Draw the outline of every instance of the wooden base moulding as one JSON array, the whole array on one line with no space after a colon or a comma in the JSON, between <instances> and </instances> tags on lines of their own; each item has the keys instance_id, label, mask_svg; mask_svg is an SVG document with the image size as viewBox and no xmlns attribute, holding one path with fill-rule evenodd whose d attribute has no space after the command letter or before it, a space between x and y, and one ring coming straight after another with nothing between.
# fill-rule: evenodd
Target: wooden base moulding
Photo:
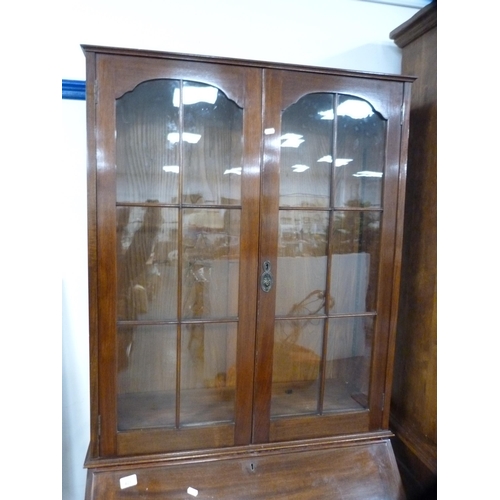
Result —
<instances>
[{"instance_id":1,"label":"wooden base moulding","mask_svg":"<svg viewBox=\"0 0 500 500\"><path fill-rule=\"evenodd\" d=\"M367 499L401 500L405 497L388 432L381 432L369 438L361 436L347 438L312 440L266 445L260 445L186 454L178 453L152 459L142 458L96 460L89 464L86 500L108 500L161 498L176 499L254 499L270 498L292 500L302 500L323 498L334 499Z\"/></svg>"}]
</instances>

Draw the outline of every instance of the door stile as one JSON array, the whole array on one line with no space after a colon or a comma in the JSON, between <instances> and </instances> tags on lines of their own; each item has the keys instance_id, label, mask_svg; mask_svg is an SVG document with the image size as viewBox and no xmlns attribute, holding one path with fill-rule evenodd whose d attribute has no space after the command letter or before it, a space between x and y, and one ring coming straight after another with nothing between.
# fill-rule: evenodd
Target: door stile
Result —
<instances>
[{"instance_id":1,"label":"door stile","mask_svg":"<svg viewBox=\"0 0 500 500\"><path fill-rule=\"evenodd\" d=\"M384 391L387 396L385 405L383 410L382 423L383 428L389 428L390 408L390 396L392 392L392 385L396 344L395 338L397 330L397 321L399 306L400 288L403 245L404 216L405 208L406 178L406 173L408 153L409 118L404 114L409 112L410 107L411 87L411 83L405 83L403 89L403 94L401 112L401 119L399 165L399 188L397 200L396 244L394 257L395 261L394 267L393 290L391 305L390 334L388 341L389 349L387 362L385 387Z\"/></svg>"},{"instance_id":2,"label":"door stile","mask_svg":"<svg viewBox=\"0 0 500 500\"><path fill-rule=\"evenodd\" d=\"M242 171L241 216L242 240L240 253L239 302L239 317L236 362L238 369L236 380L235 411L235 445L251 444L252 439L252 423L255 365L254 353L256 344L257 319L256 315L258 294L256 285L259 277L258 268L259 234L258 230L260 214L261 152L262 124L261 112L262 104L262 71L253 68L246 71L246 88L244 108L247 115L243 125L244 149L244 163Z\"/></svg>"},{"instance_id":3,"label":"door stile","mask_svg":"<svg viewBox=\"0 0 500 500\"><path fill-rule=\"evenodd\" d=\"M275 283L277 278L277 250L279 191L279 161L281 126L280 114L281 74L270 70L263 70L263 140L260 214L259 275L257 298L257 324L255 362L253 424L252 443L267 443L269 439L273 359L274 326L276 292ZM269 291L263 291L260 282L260 278L265 271L267 261L273 282Z\"/></svg>"},{"instance_id":4,"label":"door stile","mask_svg":"<svg viewBox=\"0 0 500 500\"><path fill-rule=\"evenodd\" d=\"M98 90L99 106L96 113L97 129L103 132L96 138L97 160L97 237L98 293L101 298L98 307L99 339L100 345L99 368L99 413L100 417L99 454L103 456L115 455L116 451L117 408L115 395L116 387L116 366L117 362L116 349L116 282L117 278L116 257L116 208L114 196L108 196L115 188L115 159L114 133L116 120L113 95L105 90L114 87L108 80L114 80L114 72L107 59L97 57L97 72L99 81L104 82Z\"/></svg>"},{"instance_id":5,"label":"door stile","mask_svg":"<svg viewBox=\"0 0 500 500\"><path fill-rule=\"evenodd\" d=\"M397 300L397 269L400 264L400 255L395 247L398 225L398 214L401 209L399 204L405 200L401 199L400 184L400 160L401 118L398 103L403 102L403 94L402 87L395 85L387 100L392 100L396 104L388 108L394 111L387 116L386 143L383 196L382 201L382 230L381 234L377 300L374 339L373 346L369 400L370 416L370 430L376 430L388 427L388 420L384 417L391 394L386 392L387 372L391 354L389 350L390 333L394 326L391 318L394 314L391 304L393 300Z\"/></svg>"}]
</instances>

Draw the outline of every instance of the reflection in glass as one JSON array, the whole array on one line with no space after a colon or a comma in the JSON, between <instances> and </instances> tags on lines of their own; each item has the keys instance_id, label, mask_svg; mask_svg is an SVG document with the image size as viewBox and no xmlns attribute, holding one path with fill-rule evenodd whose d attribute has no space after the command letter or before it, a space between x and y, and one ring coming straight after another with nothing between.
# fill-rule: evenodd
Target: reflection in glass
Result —
<instances>
[{"instance_id":1,"label":"reflection in glass","mask_svg":"<svg viewBox=\"0 0 500 500\"><path fill-rule=\"evenodd\" d=\"M332 304L331 313L352 313L371 312L375 311L375 298L378 275L377 271L379 258L381 217L380 212L360 211L340 211L335 213L332 248L333 252L331 264L331 289Z\"/></svg>"},{"instance_id":2,"label":"reflection in glass","mask_svg":"<svg viewBox=\"0 0 500 500\"><path fill-rule=\"evenodd\" d=\"M117 331L118 361L118 429L123 430L139 428L175 425L176 352L176 326L120 326Z\"/></svg>"},{"instance_id":3,"label":"reflection in glass","mask_svg":"<svg viewBox=\"0 0 500 500\"><path fill-rule=\"evenodd\" d=\"M276 315L291 315L324 314L324 292L326 288L327 258L328 212L289 210L280 210L278 265L276 287Z\"/></svg>"},{"instance_id":4,"label":"reflection in glass","mask_svg":"<svg viewBox=\"0 0 500 500\"><path fill-rule=\"evenodd\" d=\"M335 190L334 194L335 206L340 207L354 206L359 207L381 207L382 181L385 159L386 122L371 107L366 101L349 96L339 96L337 135L337 158L351 159L346 165L335 169Z\"/></svg>"},{"instance_id":5,"label":"reflection in glass","mask_svg":"<svg viewBox=\"0 0 500 500\"><path fill-rule=\"evenodd\" d=\"M241 204L241 169L243 165L243 145L242 136L243 110L221 92L207 85L190 82L186 82L183 87L184 105L183 158L184 163L183 201L187 203L206 204Z\"/></svg>"},{"instance_id":6,"label":"reflection in glass","mask_svg":"<svg viewBox=\"0 0 500 500\"><path fill-rule=\"evenodd\" d=\"M183 214L183 270L182 279L183 297L182 310L183 318L210 318L233 317L237 316L237 305L239 274L239 257L240 209L184 209Z\"/></svg>"},{"instance_id":7,"label":"reflection in glass","mask_svg":"<svg viewBox=\"0 0 500 500\"><path fill-rule=\"evenodd\" d=\"M177 304L176 299L177 277L176 252L177 244L177 210L152 206L146 207L131 207L117 207L117 224L118 318L122 320L171 319L176 317Z\"/></svg>"},{"instance_id":8,"label":"reflection in glass","mask_svg":"<svg viewBox=\"0 0 500 500\"><path fill-rule=\"evenodd\" d=\"M350 317L346 318L329 319L328 346L326 358L326 375L325 394L323 408L325 412L342 410L366 408L368 404L368 396L369 374L374 319L369 317Z\"/></svg>"},{"instance_id":9,"label":"reflection in glass","mask_svg":"<svg viewBox=\"0 0 500 500\"><path fill-rule=\"evenodd\" d=\"M325 94L311 94L302 98L283 112L280 160L280 206L291 206L324 207L329 206L330 200L331 159L333 154L333 122L323 119L319 112L325 109L333 109L333 95Z\"/></svg>"},{"instance_id":10,"label":"reflection in glass","mask_svg":"<svg viewBox=\"0 0 500 500\"><path fill-rule=\"evenodd\" d=\"M374 317L362 316L368 312L376 312L376 292L380 254L381 206L385 156L386 122L367 101L348 95L318 93L306 95L283 111L280 156L280 201L278 254L276 288L276 322L274 338L272 401L271 412L273 417L360 409L367 408L370 358ZM325 328L328 338L323 338Z\"/></svg>"},{"instance_id":11,"label":"reflection in glass","mask_svg":"<svg viewBox=\"0 0 500 500\"><path fill-rule=\"evenodd\" d=\"M182 203L211 204L241 204L241 172L243 165L243 110L216 88L205 84L172 80L154 80L142 83L116 101L116 178L117 202L140 203L152 198L161 203L179 203L180 176L184 176L182 183L183 190Z\"/></svg>"},{"instance_id":12,"label":"reflection in glass","mask_svg":"<svg viewBox=\"0 0 500 500\"><path fill-rule=\"evenodd\" d=\"M181 425L234 420L234 394L236 382L236 333L237 327L235 323L218 324L206 323L184 325L182 331L181 358Z\"/></svg>"},{"instance_id":13,"label":"reflection in glass","mask_svg":"<svg viewBox=\"0 0 500 500\"><path fill-rule=\"evenodd\" d=\"M116 129L117 311L117 344L118 426L120 430L204 424L215 422L234 422L239 271L241 201L241 182L243 166L243 111L220 90L212 86L193 82L162 79L142 83L116 101Z\"/></svg>"},{"instance_id":14,"label":"reflection in glass","mask_svg":"<svg viewBox=\"0 0 500 500\"><path fill-rule=\"evenodd\" d=\"M271 416L279 416L309 413L316 413L318 405L319 385L319 377L324 321L320 319L314 320L309 319L305 320L296 319L288 321L282 320L276 322L274 339L271 411Z\"/></svg>"},{"instance_id":15,"label":"reflection in glass","mask_svg":"<svg viewBox=\"0 0 500 500\"><path fill-rule=\"evenodd\" d=\"M179 144L172 144L167 141L167 135L179 132L179 109L174 106L172 101L174 92L179 89L179 82L172 80L153 80L141 84L134 90L116 100L116 185L118 202L144 202L149 199L155 199L162 203L173 203L178 197L179 177L171 167L179 166Z\"/></svg>"}]
</instances>

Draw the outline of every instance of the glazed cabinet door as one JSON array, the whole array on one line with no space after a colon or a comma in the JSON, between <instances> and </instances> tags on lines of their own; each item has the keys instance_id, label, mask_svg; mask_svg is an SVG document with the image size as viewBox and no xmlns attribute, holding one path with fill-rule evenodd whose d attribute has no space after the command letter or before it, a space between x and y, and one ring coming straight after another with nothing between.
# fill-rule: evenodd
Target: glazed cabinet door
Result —
<instances>
[{"instance_id":1,"label":"glazed cabinet door","mask_svg":"<svg viewBox=\"0 0 500 500\"><path fill-rule=\"evenodd\" d=\"M94 89L96 105L95 168L95 232L96 250L94 282L99 298L96 318L99 344L98 383L99 456L119 456L235 445L251 443L251 431L258 263L258 222L260 187L261 93L261 72L256 69L192 62L97 54L94 67L99 86Z\"/></svg>"},{"instance_id":2,"label":"glazed cabinet door","mask_svg":"<svg viewBox=\"0 0 500 500\"><path fill-rule=\"evenodd\" d=\"M404 97L402 84L390 82L378 82L348 77L265 69L264 86L264 156L261 213L261 240L259 270L263 281L259 290L254 418L254 442L263 442L359 433L383 428L384 397L394 275L400 168L401 112Z\"/></svg>"}]
</instances>

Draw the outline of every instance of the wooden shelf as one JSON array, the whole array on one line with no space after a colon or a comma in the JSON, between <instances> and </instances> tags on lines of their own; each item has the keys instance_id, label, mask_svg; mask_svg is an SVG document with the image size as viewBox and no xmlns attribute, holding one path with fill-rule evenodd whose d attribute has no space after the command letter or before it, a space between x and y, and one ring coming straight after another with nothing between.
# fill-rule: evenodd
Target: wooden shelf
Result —
<instances>
[{"instance_id":1,"label":"wooden shelf","mask_svg":"<svg viewBox=\"0 0 500 500\"><path fill-rule=\"evenodd\" d=\"M151 392L135 393L119 395L118 400L118 426L120 430L163 427L175 427L176 400L174 391L162 391L160 392ZM180 414L180 422L181 426L230 422L234 421L234 388L209 388L205 389L193 389L181 391Z\"/></svg>"},{"instance_id":2,"label":"wooden shelf","mask_svg":"<svg viewBox=\"0 0 500 500\"><path fill-rule=\"evenodd\" d=\"M120 431L136 429L164 427L175 427L176 398L174 391L160 391L124 394L118 396L118 427ZM203 425L234 422L234 387L219 388L192 389L181 391L180 426ZM298 381L294 382L273 384L272 417L317 414L318 406L319 383L315 381ZM351 391L348 385L338 381L326 380L324 413L365 409L366 405L359 401L359 392Z\"/></svg>"}]
</instances>

